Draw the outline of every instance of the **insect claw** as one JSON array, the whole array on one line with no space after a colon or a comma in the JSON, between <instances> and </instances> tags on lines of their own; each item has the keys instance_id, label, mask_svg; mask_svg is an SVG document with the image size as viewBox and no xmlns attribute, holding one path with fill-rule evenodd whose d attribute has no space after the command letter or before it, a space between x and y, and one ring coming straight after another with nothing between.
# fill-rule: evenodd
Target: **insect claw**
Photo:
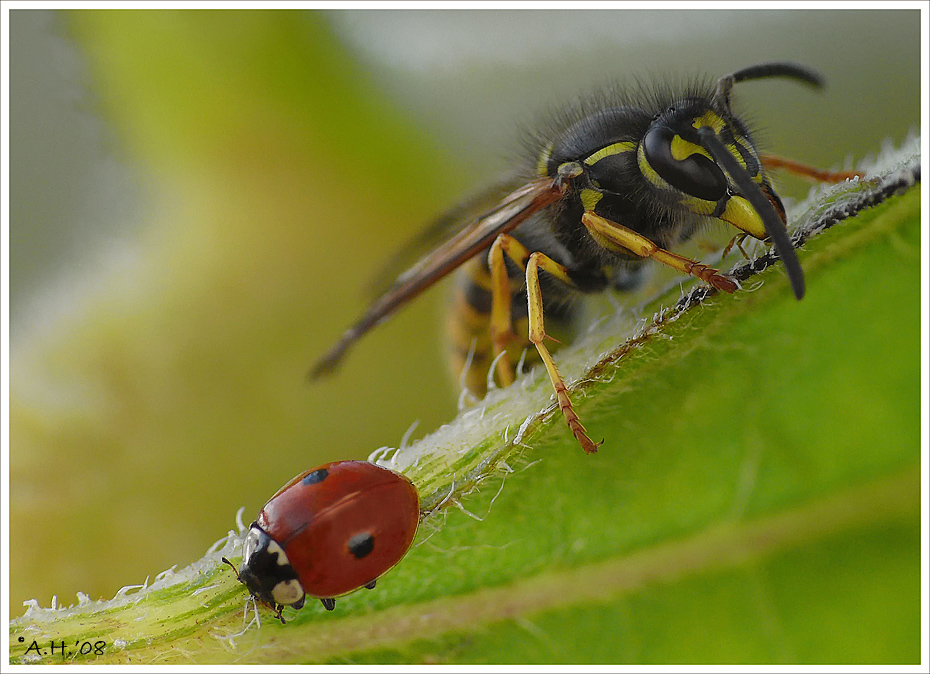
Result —
<instances>
[{"instance_id":1,"label":"insect claw","mask_svg":"<svg viewBox=\"0 0 930 674\"><path fill-rule=\"evenodd\" d=\"M707 280L713 287L731 294L735 292L738 288L737 284L729 278L719 274L715 274Z\"/></svg>"},{"instance_id":2,"label":"insect claw","mask_svg":"<svg viewBox=\"0 0 930 674\"><path fill-rule=\"evenodd\" d=\"M598 448L604 443L604 439L596 443L590 440L588 436L582 433L580 438L576 433L576 438L587 455L597 453Z\"/></svg>"}]
</instances>

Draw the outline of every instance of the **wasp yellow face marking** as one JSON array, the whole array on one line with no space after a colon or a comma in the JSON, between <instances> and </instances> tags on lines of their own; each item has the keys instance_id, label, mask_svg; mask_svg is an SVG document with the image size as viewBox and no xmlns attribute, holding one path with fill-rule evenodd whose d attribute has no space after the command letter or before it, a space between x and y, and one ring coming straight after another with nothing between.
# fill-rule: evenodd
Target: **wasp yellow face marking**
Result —
<instances>
[{"instance_id":1,"label":"wasp yellow face marking","mask_svg":"<svg viewBox=\"0 0 930 674\"><path fill-rule=\"evenodd\" d=\"M637 149L637 161L639 169L643 176L652 184L660 189L671 190L672 188L654 169L645 155L645 151L641 143Z\"/></svg>"},{"instance_id":2,"label":"wasp yellow face marking","mask_svg":"<svg viewBox=\"0 0 930 674\"><path fill-rule=\"evenodd\" d=\"M672 138L670 146L671 153L674 159L681 161L694 154L699 154L713 160L706 150L697 144L690 142L677 135Z\"/></svg>"},{"instance_id":3,"label":"wasp yellow face marking","mask_svg":"<svg viewBox=\"0 0 930 674\"><path fill-rule=\"evenodd\" d=\"M711 215L716 208L716 202L702 199L690 195L682 198L680 204L692 212L701 215Z\"/></svg>"},{"instance_id":4,"label":"wasp yellow face marking","mask_svg":"<svg viewBox=\"0 0 930 674\"><path fill-rule=\"evenodd\" d=\"M627 152L635 151L637 148L637 143L630 141L625 141L609 145L593 153L584 160L585 165L591 166L606 157Z\"/></svg>"},{"instance_id":5,"label":"wasp yellow face marking","mask_svg":"<svg viewBox=\"0 0 930 674\"><path fill-rule=\"evenodd\" d=\"M711 127L718 135L725 126L724 120L712 110L707 110L706 112L693 120L692 124L693 128L698 129L705 126Z\"/></svg>"},{"instance_id":6,"label":"wasp yellow face marking","mask_svg":"<svg viewBox=\"0 0 930 674\"><path fill-rule=\"evenodd\" d=\"M702 147L696 144L690 142L676 135L672 140L670 147L673 158L679 161L683 160L694 154L699 154L704 156L713 161L712 156ZM743 168L748 168L742 154L738 151L735 144L727 144L726 147ZM741 143L745 147L747 146Z\"/></svg>"},{"instance_id":7,"label":"wasp yellow face marking","mask_svg":"<svg viewBox=\"0 0 930 674\"><path fill-rule=\"evenodd\" d=\"M726 126L725 122L717 113L712 110L708 110L703 114L695 118L692 123L693 128L698 129L705 127L710 127L719 135ZM746 163L742 154L736 147L737 144L747 151L750 156L755 156L755 152L746 140L734 134L734 143L726 145L730 152L745 169ZM711 158L711 155L705 150L697 146L693 146L700 149L696 149L690 153L697 152ZM676 137L672 144L672 154L677 158L675 146ZM680 141L689 145L686 141Z\"/></svg>"},{"instance_id":8,"label":"wasp yellow face marking","mask_svg":"<svg viewBox=\"0 0 930 674\"><path fill-rule=\"evenodd\" d=\"M760 216L746 199L735 195L728 200L725 210L719 217L732 225L758 239L765 240L768 236Z\"/></svg>"}]
</instances>

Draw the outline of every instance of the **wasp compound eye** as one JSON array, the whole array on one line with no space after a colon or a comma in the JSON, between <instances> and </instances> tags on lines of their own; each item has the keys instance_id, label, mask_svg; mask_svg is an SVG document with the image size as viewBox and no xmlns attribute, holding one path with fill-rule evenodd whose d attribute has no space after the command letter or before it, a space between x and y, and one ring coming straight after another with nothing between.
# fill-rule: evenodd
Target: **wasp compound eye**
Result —
<instances>
[{"instance_id":1,"label":"wasp compound eye","mask_svg":"<svg viewBox=\"0 0 930 674\"><path fill-rule=\"evenodd\" d=\"M715 202L726 196L727 184L725 176L713 161L701 152L701 148L683 139L667 126L660 124L652 127L646 134L642 142L644 155L650 167L666 182L675 189L703 200Z\"/></svg>"}]
</instances>

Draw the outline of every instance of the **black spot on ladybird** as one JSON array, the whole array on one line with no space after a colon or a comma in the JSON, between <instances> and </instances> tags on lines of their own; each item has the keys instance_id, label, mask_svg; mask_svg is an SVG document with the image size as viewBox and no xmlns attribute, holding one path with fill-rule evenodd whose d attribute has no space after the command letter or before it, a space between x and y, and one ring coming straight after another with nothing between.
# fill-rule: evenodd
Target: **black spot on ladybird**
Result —
<instances>
[{"instance_id":1,"label":"black spot on ladybird","mask_svg":"<svg viewBox=\"0 0 930 674\"><path fill-rule=\"evenodd\" d=\"M372 535L366 532L366 533L357 534L348 540L348 548L352 555L358 559L362 559L372 552L374 545L374 539Z\"/></svg>"},{"instance_id":2,"label":"black spot on ladybird","mask_svg":"<svg viewBox=\"0 0 930 674\"><path fill-rule=\"evenodd\" d=\"M326 479L329 474L327 469L318 469L307 474L302 480L302 484L306 485L310 485L319 483Z\"/></svg>"}]
</instances>

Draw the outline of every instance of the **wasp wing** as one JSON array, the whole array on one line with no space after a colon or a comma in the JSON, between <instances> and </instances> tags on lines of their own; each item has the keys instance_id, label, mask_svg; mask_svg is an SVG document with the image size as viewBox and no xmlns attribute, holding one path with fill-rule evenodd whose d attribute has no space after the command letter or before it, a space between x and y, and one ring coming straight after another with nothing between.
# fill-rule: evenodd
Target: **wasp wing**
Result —
<instances>
[{"instance_id":1,"label":"wasp wing","mask_svg":"<svg viewBox=\"0 0 930 674\"><path fill-rule=\"evenodd\" d=\"M374 299L388 292L395 284L398 278L434 250L438 248L465 228L473 227L496 209L506 196L526 183L526 177L515 173L511 175L502 176L496 181L469 195L436 218L398 250L394 254L369 281L366 287L366 297Z\"/></svg>"},{"instance_id":2,"label":"wasp wing","mask_svg":"<svg viewBox=\"0 0 930 674\"><path fill-rule=\"evenodd\" d=\"M566 190L564 184L549 178L540 178L524 184L508 194L491 209L439 245L410 268L398 276L391 287L373 302L360 319L346 331L334 347L313 366L309 373L311 380L333 370L353 343L391 314L468 260L489 247L498 235L512 230L535 213L558 200Z\"/></svg>"}]
</instances>

